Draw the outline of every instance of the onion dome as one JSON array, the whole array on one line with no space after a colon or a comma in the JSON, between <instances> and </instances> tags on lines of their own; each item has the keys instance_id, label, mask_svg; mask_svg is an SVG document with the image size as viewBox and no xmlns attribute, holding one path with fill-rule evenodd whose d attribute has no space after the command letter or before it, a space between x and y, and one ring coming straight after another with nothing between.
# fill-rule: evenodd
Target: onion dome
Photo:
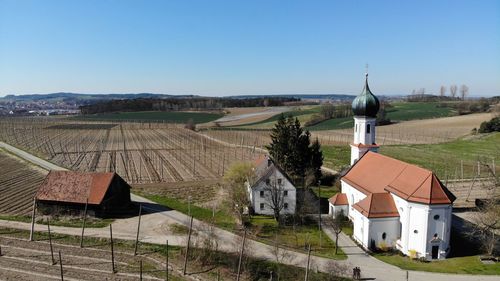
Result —
<instances>
[{"instance_id":1,"label":"onion dome","mask_svg":"<svg viewBox=\"0 0 500 281\"><path fill-rule=\"evenodd\" d=\"M364 89L363 89L362 93L355 98L352 103L352 110L355 116L359 116L376 117L380 107L379 99L370 91L368 84L368 73L366 73L366 77Z\"/></svg>"}]
</instances>

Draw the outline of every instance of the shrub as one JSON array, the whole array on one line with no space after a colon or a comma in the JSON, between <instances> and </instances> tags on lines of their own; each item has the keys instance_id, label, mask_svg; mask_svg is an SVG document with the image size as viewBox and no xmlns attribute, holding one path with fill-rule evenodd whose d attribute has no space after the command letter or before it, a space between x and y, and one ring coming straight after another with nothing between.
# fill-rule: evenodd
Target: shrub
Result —
<instances>
[{"instance_id":1,"label":"shrub","mask_svg":"<svg viewBox=\"0 0 500 281\"><path fill-rule=\"evenodd\" d=\"M488 121L482 122L479 129L479 133L485 133L496 132L500 132L500 117L496 117Z\"/></svg>"},{"instance_id":2,"label":"shrub","mask_svg":"<svg viewBox=\"0 0 500 281\"><path fill-rule=\"evenodd\" d=\"M419 258L418 257L418 252L416 250L412 249L410 249L409 251L408 249L409 257L413 259Z\"/></svg>"}]
</instances>

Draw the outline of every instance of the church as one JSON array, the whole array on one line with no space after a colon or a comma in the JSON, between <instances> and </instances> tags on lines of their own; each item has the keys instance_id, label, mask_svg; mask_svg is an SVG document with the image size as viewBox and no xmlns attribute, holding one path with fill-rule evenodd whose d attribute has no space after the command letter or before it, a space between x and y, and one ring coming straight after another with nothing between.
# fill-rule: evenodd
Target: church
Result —
<instances>
[{"instance_id":1,"label":"church","mask_svg":"<svg viewBox=\"0 0 500 281\"><path fill-rule=\"evenodd\" d=\"M376 118L380 105L378 98L370 90L368 84L368 74L366 74L365 86L361 94L355 98L351 105L354 115L354 138L351 144L351 166L341 179L341 192L329 199L329 214L334 215L341 212L353 222L353 239L367 249L381 249L394 248L409 256L428 260L437 259L445 259L450 250L450 237L452 214L452 207L455 197L443 184L433 172L422 168L378 153L379 147L376 143Z\"/></svg>"}]
</instances>

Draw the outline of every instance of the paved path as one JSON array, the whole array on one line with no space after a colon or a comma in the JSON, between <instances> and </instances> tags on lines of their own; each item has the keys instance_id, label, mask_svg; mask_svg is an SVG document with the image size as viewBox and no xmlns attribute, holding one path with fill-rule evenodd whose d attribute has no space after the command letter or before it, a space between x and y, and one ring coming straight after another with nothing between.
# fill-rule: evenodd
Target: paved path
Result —
<instances>
[{"instance_id":1,"label":"paved path","mask_svg":"<svg viewBox=\"0 0 500 281\"><path fill-rule=\"evenodd\" d=\"M346 235L341 234L339 238L339 245L348 256L347 260L338 261L312 256L310 265L312 270L327 271L332 264L346 265L350 268L357 266L361 268L362 276L366 280L374 280L395 281L406 280L406 271L378 260L368 255L363 251ZM175 223L189 226L189 217L184 214L157 204L145 198L132 194L131 199L136 202L141 203L150 213L144 215L141 220L141 226L140 241L158 244L164 244L167 239L171 245L178 245L185 246L187 237L173 234L168 227ZM409 271L409 280L446 281L466 281L470 280L485 281L500 280L500 276L464 275ZM138 219L134 218L120 219L113 222L113 236L119 239L135 240L137 223ZM220 250L231 252L238 252L241 237L231 232L216 228L212 228ZM272 260L276 260L275 249L271 246L252 240L248 240L246 252L250 256ZM306 254L280 249L281 263L302 267L306 265L307 258ZM52 167L56 169L65 169L13 147L0 142L0 146L25 159L43 167ZM205 223L195 219L192 224L196 234L192 240L196 243L210 231L210 227ZM85 232L85 237L96 237L109 238L109 228L88 228ZM78 236L82 233L80 228L52 226L51 232ZM30 230L30 224L21 222L0 220L0 226L18 229ZM335 239L333 231L325 225L323 230L330 238ZM45 231L47 226L35 224L35 231Z\"/></svg>"}]
</instances>

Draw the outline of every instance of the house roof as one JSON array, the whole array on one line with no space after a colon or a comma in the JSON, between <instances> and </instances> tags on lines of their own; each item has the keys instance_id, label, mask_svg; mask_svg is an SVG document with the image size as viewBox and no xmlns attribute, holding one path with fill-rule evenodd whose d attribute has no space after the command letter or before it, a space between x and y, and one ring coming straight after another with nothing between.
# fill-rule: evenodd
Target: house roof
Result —
<instances>
[{"instance_id":1,"label":"house roof","mask_svg":"<svg viewBox=\"0 0 500 281\"><path fill-rule=\"evenodd\" d=\"M391 194L384 192L382 193L376 193L370 194L366 197L360 201L352 206L363 215L368 218L375 218L396 217L400 217Z\"/></svg>"},{"instance_id":2,"label":"house roof","mask_svg":"<svg viewBox=\"0 0 500 281\"><path fill-rule=\"evenodd\" d=\"M375 193L391 192L408 201L429 204L451 204L456 198L439 180L435 174L430 171L417 166L376 153L368 151L351 168L342 179L346 182L360 191L367 195Z\"/></svg>"},{"instance_id":3,"label":"house roof","mask_svg":"<svg viewBox=\"0 0 500 281\"><path fill-rule=\"evenodd\" d=\"M338 193L329 199L329 202L333 205L337 206L342 205L348 205L348 202L346 194L342 193Z\"/></svg>"},{"instance_id":4,"label":"house roof","mask_svg":"<svg viewBox=\"0 0 500 281\"><path fill-rule=\"evenodd\" d=\"M100 205L116 173L97 173L85 172L63 171L50 171L41 185L38 190L36 197L37 200L66 202L69 203L78 203L85 204L88 197L88 204Z\"/></svg>"},{"instance_id":5,"label":"house roof","mask_svg":"<svg viewBox=\"0 0 500 281\"><path fill-rule=\"evenodd\" d=\"M274 162L269 156L265 156L263 157L259 157L255 162L256 165L255 170L256 180L252 185L252 187L256 186L262 181L263 181L269 177L275 172L278 172L282 174L284 178L288 181L293 185L293 181L289 178L285 171L284 171L276 164Z\"/></svg>"}]
</instances>

